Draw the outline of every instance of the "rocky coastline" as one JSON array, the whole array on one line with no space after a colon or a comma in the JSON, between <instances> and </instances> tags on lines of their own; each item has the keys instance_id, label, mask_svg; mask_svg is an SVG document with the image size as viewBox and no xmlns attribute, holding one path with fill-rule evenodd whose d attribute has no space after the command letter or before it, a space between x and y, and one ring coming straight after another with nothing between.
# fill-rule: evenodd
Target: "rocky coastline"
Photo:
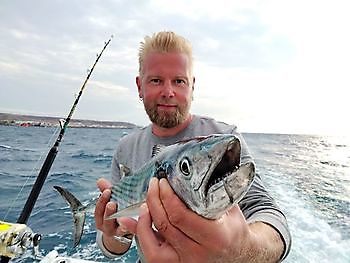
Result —
<instances>
[{"instance_id":1,"label":"rocky coastline","mask_svg":"<svg viewBox=\"0 0 350 263\"><path fill-rule=\"evenodd\" d=\"M0 125L30 127L30 126L45 127L52 127L59 126L60 121L64 121L64 118L57 117L41 116L27 115L4 113L0 113ZM107 121L88 120L82 119L71 119L69 123L69 127L74 128L107 128L130 129L135 128L138 126L130 122Z\"/></svg>"}]
</instances>

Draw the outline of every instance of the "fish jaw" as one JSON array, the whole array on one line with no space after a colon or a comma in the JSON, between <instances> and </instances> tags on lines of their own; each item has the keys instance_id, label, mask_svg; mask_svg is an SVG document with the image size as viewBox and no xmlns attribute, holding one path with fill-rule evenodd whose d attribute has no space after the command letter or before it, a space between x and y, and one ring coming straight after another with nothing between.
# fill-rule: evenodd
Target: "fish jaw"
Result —
<instances>
[{"instance_id":1,"label":"fish jaw","mask_svg":"<svg viewBox=\"0 0 350 263\"><path fill-rule=\"evenodd\" d=\"M244 164L240 164L241 154L241 145L238 138L235 137L226 143L226 148L222 151L211 165L198 191L203 197L203 210L199 212L203 217L210 219L214 219L218 218L228 210L232 206L238 203L248 190L254 179L255 173L255 167L252 161Z\"/></svg>"},{"instance_id":2,"label":"fish jaw","mask_svg":"<svg viewBox=\"0 0 350 263\"><path fill-rule=\"evenodd\" d=\"M176 193L186 204L189 208L198 214L206 218L213 219L220 217L226 210L234 204L238 203L249 188L254 177L254 163L240 165L241 144L238 138L231 134L221 134L219 135L212 135L196 142L196 146L190 146L191 150L178 157L179 161L188 158L191 165L190 169L192 173L189 177L179 176L181 172L177 164L174 174L169 176L168 181Z\"/></svg>"},{"instance_id":3,"label":"fish jaw","mask_svg":"<svg viewBox=\"0 0 350 263\"><path fill-rule=\"evenodd\" d=\"M202 216L211 219L215 219L220 217L232 206L238 203L242 199L249 189L254 179L255 175L255 165L251 162L247 162L247 163L240 165L238 169L211 187L210 187L206 196L207 197L205 210L202 212Z\"/></svg>"}]
</instances>

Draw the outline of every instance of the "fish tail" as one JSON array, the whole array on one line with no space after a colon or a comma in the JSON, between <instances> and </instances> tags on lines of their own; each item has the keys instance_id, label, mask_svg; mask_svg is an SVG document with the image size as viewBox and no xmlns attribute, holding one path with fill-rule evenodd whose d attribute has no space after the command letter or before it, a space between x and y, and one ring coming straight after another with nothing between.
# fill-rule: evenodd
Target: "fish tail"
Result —
<instances>
[{"instance_id":1,"label":"fish tail","mask_svg":"<svg viewBox=\"0 0 350 263\"><path fill-rule=\"evenodd\" d=\"M61 195L63 198L69 205L72 211L73 220L74 224L74 246L72 247L76 247L79 243L81 239L82 234L85 221L86 214L86 210L85 208L77 198L71 193L67 190L59 186L53 186Z\"/></svg>"}]
</instances>

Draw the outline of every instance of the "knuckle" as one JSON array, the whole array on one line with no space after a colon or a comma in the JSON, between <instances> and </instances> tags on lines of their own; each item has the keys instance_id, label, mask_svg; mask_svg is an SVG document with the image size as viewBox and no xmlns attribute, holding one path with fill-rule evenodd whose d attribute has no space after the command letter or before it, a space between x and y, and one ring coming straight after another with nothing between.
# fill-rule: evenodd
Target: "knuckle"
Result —
<instances>
[{"instance_id":1,"label":"knuckle","mask_svg":"<svg viewBox=\"0 0 350 263\"><path fill-rule=\"evenodd\" d=\"M96 221L97 220L101 221L103 218L103 217L105 210L103 206L96 206L94 212L94 216Z\"/></svg>"},{"instance_id":2,"label":"knuckle","mask_svg":"<svg viewBox=\"0 0 350 263\"><path fill-rule=\"evenodd\" d=\"M167 231L168 229L168 222L164 221L157 221L159 222L155 222L155 225L158 231L163 232L163 233Z\"/></svg>"},{"instance_id":3,"label":"knuckle","mask_svg":"<svg viewBox=\"0 0 350 263\"><path fill-rule=\"evenodd\" d=\"M95 210L94 216L96 227L101 227L102 225L103 220L102 216L99 212Z\"/></svg>"},{"instance_id":4,"label":"knuckle","mask_svg":"<svg viewBox=\"0 0 350 263\"><path fill-rule=\"evenodd\" d=\"M110 236L115 234L116 233L117 233L118 228L115 220L109 220L110 222L107 221L103 223L102 228L103 228L103 232Z\"/></svg>"},{"instance_id":5,"label":"knuckle","mask_svg":"<svg viewBox=\"0 0 350 263\"><path fill-rule=\"evenodd\" d=\"M102 198L100 197L97 201L95 207L95 212L98 212L102 210L103 206Z\"/></svg>"},{"instance_id":6,"label":"knuckle","mask_svg":"<svg viewBox=\"0 0 350 263\"><path fill-rule=\"evenodd\" d=\"M94 215L95 217L101 214L101 208L97 203L94 211Z\"/></svg>"},{"instance_id":7,"label":"knuckle","mask_svg":"<svg viewBox=\"0 0 350 263\"><path fill-rule=\"evenodd\" d=\"M179 226L181 224L182 220L182 214L180 213L174 213L170 215L169 216L169 220L171 224L175 226Z\"/></svg>"}]
</instances>

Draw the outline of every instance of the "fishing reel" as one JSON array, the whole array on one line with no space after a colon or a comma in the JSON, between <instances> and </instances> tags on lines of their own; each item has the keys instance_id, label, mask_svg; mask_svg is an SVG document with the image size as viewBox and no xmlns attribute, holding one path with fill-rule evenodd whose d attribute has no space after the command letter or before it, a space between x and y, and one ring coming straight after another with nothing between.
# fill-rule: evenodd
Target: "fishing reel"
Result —
<instances>
[{"instance_id":1,"label":"fishing reel","mask_svg":"<svg viewBox=\"0 0 350 263\"><path fill-rule=\"evenodd\" d=\"M19 224L7 223L1 222L4 230L5 225L8 229L5 231L0 231L0 255L5 256L11 258L17 257L23 255L29 248L33 248L33 252L35 256L39 256L39 244L41 240L41 234L35 233L27 226L24 224Z\"/></svg>"}]
</instances>

